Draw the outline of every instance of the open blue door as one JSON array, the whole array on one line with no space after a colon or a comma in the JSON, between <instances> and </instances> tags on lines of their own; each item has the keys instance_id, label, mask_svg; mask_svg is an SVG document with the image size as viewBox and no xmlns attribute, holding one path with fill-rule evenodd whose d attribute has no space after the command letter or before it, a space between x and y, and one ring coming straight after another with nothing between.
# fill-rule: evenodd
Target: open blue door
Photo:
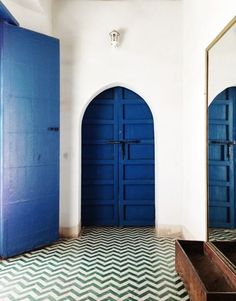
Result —
<instances>
[{"instance_id":1,"label":"open blue door","mask_svg":"<svg viewBox=\"0 0 236 301\"><path fill-rule=\"evenodd\" d=\"M151 112L149 108L143 99L135 93L127 89L121 87L117 87L105 91L96 97L90 104L85 112L83 120L82 139L83 143L82 156L82 225L111 226L141 226L154 225L155 217L154 192L154 137L153 120Z\"/></svg>"},{"instance_id":2,"label":"open blue door","mask_svg":"<svg viewBox=\"0 0 236 301\"><path fill-rule=\"evenodd\" d=\"M14 26L5 22L1 22L0 27L1 59L1 121L0 125L1 135L1 167L1 201L0 205L1 215L0 227L1 231L0 244L0 256L5 257L12 256L50 243L58 239L59 199L59 44L58 40L44 35Z\"/></svg>"},{"instance_id":3,"label":"open blue door","mask_svg":"<svg viewBox=\"0 0 236 301\"><path fill-rule=\"evenodd\" d=\"M208 116L209 130L208 134L209 148L209 162L208 160L209 168L209 225L213 228L235 228L235 194L234 190L235 182L235 146L236 129L235 116L236 112L235 108L236 94L236 88L229 88L220 93L213 101L209 107L208 112Z\"/></svg>"}]
</instances>

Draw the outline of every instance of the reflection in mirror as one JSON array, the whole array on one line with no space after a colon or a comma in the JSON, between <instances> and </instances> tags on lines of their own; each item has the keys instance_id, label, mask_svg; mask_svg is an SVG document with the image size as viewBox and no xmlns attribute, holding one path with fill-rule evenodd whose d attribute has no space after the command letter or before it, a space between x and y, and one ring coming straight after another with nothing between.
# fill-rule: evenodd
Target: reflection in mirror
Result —
<instances>
[{"instance_id":1,"label":"reflection in mirror","mask_svg":"<svg viewBox=\"0 0 236 301\"><path fill-rule=\"evenodd\" d=\"M236 150L235 146L236 142L236 87L228 88L215 97L208 109L208 142L209 146L208 150L209 168L209 234L211 240L231 240L236 238L235 198L235 194L234 190L236 177L235 171L236 169Z\"/></svg>"},{"instance_id":2,"label":"reflection in mirror","mask_svg":"<svg viewBox=\"0 0 236 301\"><path fill-rule=\"evenodd\" d=\"M208 214L209 240L213 241L218 240L236 240L236 25L234 22L221 37L208 51Z\"/></svg>"}]
</instances>

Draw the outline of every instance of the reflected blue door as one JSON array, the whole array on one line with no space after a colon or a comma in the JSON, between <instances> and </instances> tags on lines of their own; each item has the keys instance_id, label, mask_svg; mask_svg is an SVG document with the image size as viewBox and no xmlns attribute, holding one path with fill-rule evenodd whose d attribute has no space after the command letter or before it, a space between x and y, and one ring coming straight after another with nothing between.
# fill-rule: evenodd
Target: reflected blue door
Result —
<instances>
[{"instance_id":1,"label":"reflected blue door","mask_svg":"<svg viewBox=\"0 0 236 301\"><path fill-rule=\"evenodd\" d=\"M208 134L209 150L209 162L208 160L209 168L209 221L210 227L219 228L235 228L235 194L234 190L235 184L235 159L236 121L236 108L235 104L236 98L236 88L229 88L220 93L213 101L209 107L208 112L208 116L209 130Z\"/></svg>"},{"instance_id":2,"label":"reflected blue door","mask_svg":"<svg viewBox=\"0 0 236 301\"><path fill-rule=\"evenodd\" d=\"M1 40L1 166L1 235L0 242L1 256L6 257L18 254L50 243L58 238L59 194L59 61L59 43L56 39L24 29L3 22L0 24Z\"/></svg>"},{"instance_id":3,"label":"reflected blue door","mask_svg":"<svg viewBox=\"0 0 236 301\"><path fill-rule=\"evenodd\" d=\"M135 93L127 89L121 87L117 87L105 91L99 95L91 102L86 111L83 118L82 137L83 144L82 151L82 224L86 225L109 226L139 226L154 225L155 218L154 195L154 137L153 120L151 112L149 108L143 99Z\"/></svg>"}]
</instances>

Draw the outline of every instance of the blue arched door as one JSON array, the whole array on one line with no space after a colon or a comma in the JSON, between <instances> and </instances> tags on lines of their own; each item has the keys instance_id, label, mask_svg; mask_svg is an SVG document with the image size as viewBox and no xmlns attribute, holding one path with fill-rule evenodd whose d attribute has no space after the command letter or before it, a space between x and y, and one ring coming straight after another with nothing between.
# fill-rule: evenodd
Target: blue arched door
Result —
<instances>
[{"instance_id":1,"label":"blue arched door","mask_svg":"<svg viewBox=\"0 0 236 301\"><path fill-rule=\"evenodd\" d=\"M116 87L107 90L98 95L89 105L84 115L82 127L82 225L111 226L141 226L154 225L155 217L154 192L154 133L152 113L143 99L135 93L127 89L120 87Z\"/></svg>"},{"instance_id":2,"label":"blue arched door","mask_svg":"<svg viewBox=\"0 0 236 301\"><path fill-rule=\"evenodd\" d=\"M208 140L209 144L208 155L209 177L209 226L216 228L234 228L236 224L235 210L236 206L235 197L235 170L236 166L235 162L236 158L236 150L235 146L236 142L236 88L228 88L219 94L211 103L208 110Z\"/></svg>"}]
</instances>

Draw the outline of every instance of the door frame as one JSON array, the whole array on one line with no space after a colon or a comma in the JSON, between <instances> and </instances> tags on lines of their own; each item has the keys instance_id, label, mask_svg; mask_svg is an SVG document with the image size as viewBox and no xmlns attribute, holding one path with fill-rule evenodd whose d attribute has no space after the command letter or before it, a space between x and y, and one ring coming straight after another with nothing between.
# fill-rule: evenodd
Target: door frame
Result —
<instances>
[{"instance_id":1,"label":"door frame","mask_svg":"<svg viewBox=\"0 0 236 301\"><path fill-rule=\"evenodd\" d=\"M81 216L82 202L82 163L82 134L83 118L86 110L89 105L98 95L106 90L120 86L118 87L120 87L128 89L139 95L143 100L149 108L152 114L153 118L154 140L154 186L155 186L154 190L154 194L155 220L154 226L156 229L158 222L158 212L157 191L157 163L156 165L157 159L157 146L156 133L157 133L155 116L153 113L152 105L151 105L149 100L146 100L146 97L139 91L135 88L126 84L119 82L113 82L102 87L92 94L86 102L82 109L80 116L80 141L79 145L80 155L80 159L79 163L80 169L80 196L79 194L80 203L78 207L79 213L80 222L79 227L79 233L82 226L81 222L82 222Z\"/></svg>"}]
</instances>

